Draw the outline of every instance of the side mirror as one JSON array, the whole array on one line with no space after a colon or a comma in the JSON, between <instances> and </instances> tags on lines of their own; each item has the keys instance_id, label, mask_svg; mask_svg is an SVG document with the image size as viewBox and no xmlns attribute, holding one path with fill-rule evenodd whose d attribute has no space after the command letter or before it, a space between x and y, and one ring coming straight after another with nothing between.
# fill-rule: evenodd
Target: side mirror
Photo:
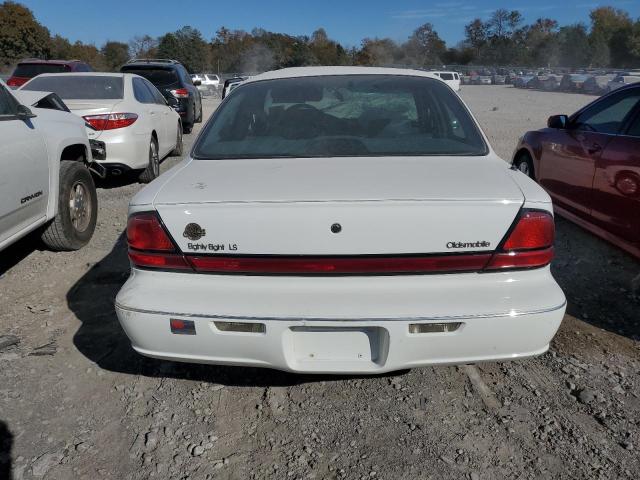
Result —
<instances>
[{"instance_id":1,"label":"side mirror","mask_svg":"<svg viewBox=\"0 0 640 480\"><path fill-rule=\"evenodd\" d=\"M196 86L196 87L201 85L201 80L196 80L198 79L194 80L193 81L194 86Z\"/></svg>"},{"instance_id":2,"label":"side mirror","mask_svg":"<svg viewBox=\"0 0 640 480\"><path fill-rule=\"evenodd\" d=\"M31 118L33 118L37 116L27 107L21 104L17 106L16 115L19 119L24 120Z\"/></svg>"},{"instance_id":3,"label":"side mirror","mask_svg":"<svg viewBox=\"0 0 640 480\"><path fill-rule=\"evenodd\" d=\"M166 99L167 103L170 107L177 107L179 104L178 100L175 97L171 96Z\"/></svg>"},{"instance_id":4,"label":"side mirror","mask_svg":"<svg viewBox=\"0 0 640 480\"><path fill-rule=\"evenodd\" d=\"M568 115L554 115L549 117L547 123L548 128L559 129L565 129L568 123Z\"/></svg>"}]
</instances>

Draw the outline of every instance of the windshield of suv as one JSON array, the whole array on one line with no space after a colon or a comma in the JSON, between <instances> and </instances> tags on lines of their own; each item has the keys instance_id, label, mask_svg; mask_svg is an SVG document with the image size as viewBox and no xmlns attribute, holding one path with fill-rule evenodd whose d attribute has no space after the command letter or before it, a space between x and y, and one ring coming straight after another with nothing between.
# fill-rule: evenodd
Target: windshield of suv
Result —
<instances>
[{"instance_id":1,"label":"windshield of suv","mask_svg":"<svg viewBox=\"0 0 640 480\"><path fill-rule=\"evenodd\" d=\"M152 68L135 66L124 66L121 70L122 72L133 73L144 77L156 86L159 87L165 87L172 86L179 83L179 77L173 69Z\"/></svg>"},{"instance_id":2,"label":"windshield of suv","mask_svg":"<svg viewBox=\"0 0 640 480\"><path fill-rule=\"evenodd\" d=\"M240 85L221 106L200 136L194 149L193 156L199 159L218 159L296 157L451 155L486 155L487 147L475 123L459 98L442 81L421 77L386 75L342 75L292 78L259 81Z\"/></svg>"},{"instance_id":3,"label":"windshield of suv","mask_svg":"<svg viewBox=\"0 0 640 480\"><path fill-rule=\"evenodd\" d=\"M53 76L37 77L33 79L21 88L25 90L53 92L56 93L63 99L123 99L123 78L115 76L66 76Z\"/></svg>"},{"instance_id":4,"label":"windshield of suv","mask_svg":"<svg viewBox=\"0 0 640 480\"><path fill-rule=\"evenodd\" d=\"M45 64L40 63L36 64L18 64L12 76L27 78L32 78L43 73L63 73L71 70L69 66L64 64Z\"/></svg>"}]
</instances>

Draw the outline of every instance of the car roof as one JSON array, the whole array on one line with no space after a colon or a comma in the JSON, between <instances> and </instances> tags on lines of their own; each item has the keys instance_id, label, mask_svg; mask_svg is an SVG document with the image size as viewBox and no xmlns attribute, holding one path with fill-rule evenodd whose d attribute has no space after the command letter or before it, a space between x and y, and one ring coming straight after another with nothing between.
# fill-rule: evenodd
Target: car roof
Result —
<instances>
[{"instance_id":1,"label":"car roof","mask_svg":"<svg viewBox=\"0 0 640 480\"><path fill-rule=\"evenodd\" d=\"M53 60L31 59L25 59L18 62L18 65L25 64L42 64L65 65L70 65L80 63L86 63L80 60Z\"/></svg>"},{"instance_id":2,"label":"car roof","mask_svg":"<svg viewBox=\"0 0 640 480\"><path fill-rule=\"evenodd\" d=\"M431 78L441 81L441 79L431 72L402 68L366 67L340 66L329 66L327 67L294 67L266 72L247 79L246 83L265 80L320 76L351 75L384 75L409 76Z\"/></svg>"},{"instance_id":3,"label":"car roof","mask_svg":"<svg viewBox=\"0 0 640 480\"><path fill-rule=\"evenodd\" d=\"M93 76L97 77L100 76L107 76L118 77L133 76L138 77L138 75L130 73L120 72L66 72L62 73L42 73L33 78L48 77L69 77L82 76L80 77Z\"/></svg>"}]
</instances>

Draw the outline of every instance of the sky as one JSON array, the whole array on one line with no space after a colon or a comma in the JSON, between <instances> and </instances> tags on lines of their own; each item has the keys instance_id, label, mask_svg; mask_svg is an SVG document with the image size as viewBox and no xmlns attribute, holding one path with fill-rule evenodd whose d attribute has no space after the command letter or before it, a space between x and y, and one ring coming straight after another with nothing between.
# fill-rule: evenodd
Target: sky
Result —
<instances>
[{"instance_id":1,"label":"sky","mask_svg":"<svg viewBox=\"0 0 640 480\"><path fill-rule=\"evenodd\" d=\"M485 19L497 8L517 9L529 23L540 17L549 17L557 20L561 25L582 21L588 23L590 10L600 5L609 5L626 10L634 19L640 17L640 0L616 0L601 2L594 0L477 0L440 0L428 1L406 0L229 0L211 2L207 0L112 0L100 2L88 0L18 0L32 10L38 20L54 34L59 34L73 41L79 40L101 46L106 40L127 41L134 36L147 34L158 36L186 25L199 29L207 40L212 39L220 26L249 31L255 27L293 35L309 35L319 27L324 27L330 37L347 46L358 46L364 37L388 37L403 42L417 26L430 21L450 47L464 38L464 25L476 17Z\"/></svg>"}]
</instances>

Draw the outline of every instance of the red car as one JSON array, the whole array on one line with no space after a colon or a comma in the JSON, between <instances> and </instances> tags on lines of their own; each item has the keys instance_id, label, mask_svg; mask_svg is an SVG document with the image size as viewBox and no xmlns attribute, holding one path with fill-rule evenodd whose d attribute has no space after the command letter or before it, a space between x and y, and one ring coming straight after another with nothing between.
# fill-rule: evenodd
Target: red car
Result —
<instances>
[{"instance_id":1,"label":"red car","mask_svg":"<svg viewBox=\"0 0 640 480\"><path fill-rule=\"evenodd\" d=\"M528 132L521 139L514 153L513 166L537 181L552 197L556 212L640 259L640 84L633 84L614 91L591 103L571 116L556 115L549 118L547 128Z\"/></svg>"},{"instance_id":2,"label":"red car","mask_svg":"<svg viewBox=\"0 0 640 480\"><path fill-rule=\"evenodd\" d=\"M42 73L88 72L93 71L91 67L87 64L78 60L50 60L28 59L18 63L12 75L7 81L7 85L13 88L18 88L32 78Z\"/></svg>"}]
</instances>

